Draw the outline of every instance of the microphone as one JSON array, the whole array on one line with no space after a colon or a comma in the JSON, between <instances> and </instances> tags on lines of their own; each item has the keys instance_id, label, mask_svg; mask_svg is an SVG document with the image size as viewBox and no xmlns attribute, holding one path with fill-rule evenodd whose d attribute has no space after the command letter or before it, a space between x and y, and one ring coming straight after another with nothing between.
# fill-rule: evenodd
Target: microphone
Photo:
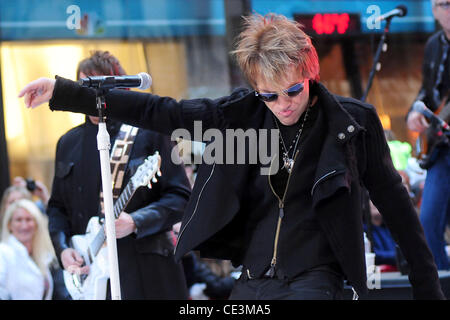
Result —
<instances>
[{"instance_id":1,"label":"microphone","mask_svg":"<svg viewBox=\"0 0 450 320\"><path fill-rule=\"evenodd\" d=\"M412 110L420 113L424 115L427 119L436 121L444 130L450 130L450 126L443 120L437 116L428 108L426 106L423 101L417 100L413 105Z\"/></svg>"},{"instance_id":2,"label":"microphone","mask_svg":"<svg viewBox=\"0 0 450 320\"><path fill-rule=\"evenodd\" d=\"M113 76L92 76L85 78L79 80L78 82L81 86L85 87L96 88L111 89L116 88L137 88L143 90L148 89L152 83L152 79L150 75L146 73L142 72L137 75Z\"/></svg>"},{"instance_id":3,"label":"microphone","mask_svg":"<svg viewBox=\"0 0 450 320\"><path fill-rule=\"evenodd\" d=\"M403 5L398 5L396 8L382 15L378 16L375 20L375 22L379 22L385 20L390 19L396 16L402 17L406 15L407 13L407 7Z\"/></svg>"}]
</instances>

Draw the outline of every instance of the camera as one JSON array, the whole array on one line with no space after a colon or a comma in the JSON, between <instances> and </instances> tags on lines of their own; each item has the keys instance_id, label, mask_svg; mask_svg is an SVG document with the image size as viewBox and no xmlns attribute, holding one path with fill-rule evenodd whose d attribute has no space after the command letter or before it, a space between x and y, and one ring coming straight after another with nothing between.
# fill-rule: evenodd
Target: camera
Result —
<instances>
[{"instance_id":1,"label":"camera","mask_svg":"<svg viewBox=\"0 0 450 320\"><path fill-rule=\"evenodd\" d=\"M26 180L26 187L30 192L34 192L36 188L36 184L34 180L30 178L29 178L27 179Z\"/></svg>"}]
</instances>

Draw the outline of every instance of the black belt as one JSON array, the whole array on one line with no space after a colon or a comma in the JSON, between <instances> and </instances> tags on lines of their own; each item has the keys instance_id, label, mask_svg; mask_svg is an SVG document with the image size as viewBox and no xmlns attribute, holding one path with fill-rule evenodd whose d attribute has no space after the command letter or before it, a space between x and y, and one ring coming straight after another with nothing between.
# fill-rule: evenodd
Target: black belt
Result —
<instances>
[{"instance_id":1,"label":"black belt","mask_svg":"<svg viewBox=\"0 0 450 320\"><path fill-rule=\"evenodd\" d=\"M275 269L275 271L274 275L269 275L270 269L270 268L263 274L261 276L257 276L251 275L251 273L249 269L244 266L243 265L242 272L242 276L241 276L243 280L268 279L277 279L282 280L287 278L284 274L281 269ZM322 270L331 272L336 274L340 276L343 276L343 274L339 265L339 264L333 262L333 263L321 265L317 266L304 271L304 272L314 270Z\"/></svg>"}]
</instances>

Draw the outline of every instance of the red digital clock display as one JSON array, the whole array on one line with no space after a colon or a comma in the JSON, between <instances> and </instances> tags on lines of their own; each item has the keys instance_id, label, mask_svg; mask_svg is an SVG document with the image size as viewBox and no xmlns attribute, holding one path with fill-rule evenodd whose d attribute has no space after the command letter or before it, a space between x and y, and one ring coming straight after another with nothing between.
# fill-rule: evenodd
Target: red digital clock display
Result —
<instances>
[{"instance_id":1,"label":"red digital clock display","mask_svg":"<svg viewBox=\"0 0 450 320\"><path fill-rule=\"evenodd\" d=\"M304 26L303 30L307 33L311 35L336 36L349 35L355 35L360 33L360 18L359 14L339 13L319 13L312 15L306 15L296 14L293 18Z\"/></svg>"}]
</instances>

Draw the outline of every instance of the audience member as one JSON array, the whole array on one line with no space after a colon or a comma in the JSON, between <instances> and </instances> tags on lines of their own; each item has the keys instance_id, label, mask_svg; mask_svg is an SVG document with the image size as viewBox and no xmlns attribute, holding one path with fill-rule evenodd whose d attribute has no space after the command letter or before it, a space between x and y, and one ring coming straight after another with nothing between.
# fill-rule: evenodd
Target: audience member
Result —
<instances>
[{"instance_id":1,"label":"audience member","mask_svg":"<svg viewBox=\"0 0 450 320\"><path fill-rule=\"evenodd\" d=\"M384 265L383 270L387 270L392 271L396 269L396 243L393 238L389 230L385 224L381 215L377 208L373 204L370 200L371 225L372 250L375 254L375 264L379 266ZM367 233L367 228L365 225L365 230Z\"/></svg>"},{"instance_id":2,"label":"audience member","mask_svg":"<svg viewBox=\"0 0 450 320\"><path fill-rule=\"evenodd\" d=\"M14 202L21 199L27 199L32 200L32 194L25 188L20 186L14 185L12 185L5 190L2 197L0 205L0 238L1 240L2 230L2 225L3 217L8 206L12 204Z\"/></svg>"},{"instance_id":3,"label":"audience member","mask_svg":"<svg viewBox=\"0 0 450 320\"><path fill-rule=\"evenodd\" d=\"M20 199L9 205L3 218L2 242L0 244L0 299L22 300L61 299L68 298L67 293L59 284L56 288L54 283L61 284L61 281L54 281L58 271L53 247L49 235L46 217L33 202L27 199Z\"/></svg>"},{"instance_id":4,"label":"audience member","mask_svg":"<svg viewBox=\"0 0 450 320\"><path fill-rule=\"evenodd\" d=\"M50 195L48 189L42 181L31 179L26 179L20 176L16 176L13 180L13 185L22 187L26 189L31 192L32 196L36 198L35 202L41 211L45 213Z\"/></svg>"}]
</instances>

